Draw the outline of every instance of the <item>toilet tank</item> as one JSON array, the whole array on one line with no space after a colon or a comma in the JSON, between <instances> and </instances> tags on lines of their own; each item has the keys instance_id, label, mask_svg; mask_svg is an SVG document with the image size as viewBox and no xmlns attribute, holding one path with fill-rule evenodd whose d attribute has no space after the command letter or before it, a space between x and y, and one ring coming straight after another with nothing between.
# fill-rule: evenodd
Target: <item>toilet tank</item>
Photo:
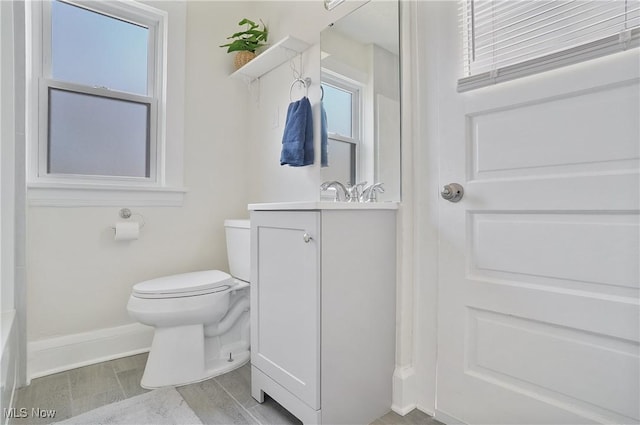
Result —
<instances>
[{"instance_id":1,"label":"toilet tank","mask_svg":"<svg viewBox=\"0 0 640 425\"><path fill-rule=\"evenodd\" d=\"M224 220L230 274L236 278L248 282L250 278L250 220Z\"/></svg>"}]
</instances>

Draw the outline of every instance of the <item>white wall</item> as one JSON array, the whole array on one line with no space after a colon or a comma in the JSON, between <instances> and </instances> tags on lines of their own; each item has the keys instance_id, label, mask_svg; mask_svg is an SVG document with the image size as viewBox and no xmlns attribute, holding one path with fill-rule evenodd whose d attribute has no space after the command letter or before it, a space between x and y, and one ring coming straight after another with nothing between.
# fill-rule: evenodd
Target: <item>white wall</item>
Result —
<instances>
[{"instance_id":1,"label":"white wall","mask_svg":"<svg viewBox=\"0 0 640 425\"><path fill-rule=\"evenodd\" d=\"M24 211L20 204L23 199L23 180L16 178L17 170L22 170L19 159L24 158L18 145L21 140L19 136L21 114L16 109L16 99L15 92L20 83L15 77L15 70L20 68L21 53L16 44L20 37L14 37L14 19L16 15L20 16L19 6L11 2L1 2L0 7L0 50L2 54L0 58L0 242L0 385L0 410L11 407L15 386L21 379L18 373L19 353L21 353L16 298L17 288L22 282L24 259L22 252L23 245ZM3 417L2 423L7 423L8 419Z\"/></svg>"},{"instance_id":2,"label":"white wall","mask_svg":"<svg viewBox=\"0 0 640 425\"><path fill-rule=\"evenodd\" d=\"M373 46L371 58L371 66L373 78L371 101L373 105L374 147L373 157L375 181L384 183L385 192L379 195L379 200L401 200L401 188L400 175L397 171L401 168L400 135L400 97L398 56L378 46ZM373 176L370 181L374 181Z\"/></svg>"},{"instance_id":3,"label":"white wall","mask_svg":"<svg viewBox=\"0 0 640 425\"><path fill-rule=\"evenodd\" d=\"M288 104L290 103L289 90L293 78L289 63L285 63L270 73L262 77L259 83L259 93L253 94L249 102L249 113L250 121L248 162L252 171L251 183L249 187L249 202L271 202L301 200L318 200L320 183L319 146L316 147L316 160L313 165L301 167L280 166L280 159L282 137ZM319 120L317 85L319 78L319 54L316 44L303 54L303 74L310 77L314 82L309 91L309 98L312 103L314 122L314 139L319 141L319 128L317 124ZM294 88L292 96L295 101L300 98L301 92Z\"/></svg>"},{"instance_id":4,"label":"white wall","mask_svg":"<svg viewBox=\"0 0 640 425\"><path fill-rule=\"evenodd\" d=\"M28 211L28 233L27 242L28 264L28 339L32 348L49 339L115 327L132 323L126 311L126 305L132 285L139 281L163 275L210 268L228 270L223 225L224 218L247 218L247 146L248 132L243 117L248 101L245 87L228 79L232 58L217 46L222 44L226 36L234 31L239 18L246 14L247 5L239 2L188 2L179 6L186 20L186 59L177 58L186 67L186 96L184 114L184 183L188 190L182 207L132 207L133 212L143 214L146 223L138 241L115 243L110 227L118 220L118 209L128 206L67 208L29 206Z\"/></svg>"},{"instance_id":5,"label":"white wall","mask_svg":"<svg viewBox=\"0 0 640 425\"><path fill-rule=\"evenodd\" d=\"M364 44L332 28L322 35L321 50L329 55L323 59L323 67L365 84L371 71L370 68L371 65L370 52Z\"/></svg>"}]
</instances>

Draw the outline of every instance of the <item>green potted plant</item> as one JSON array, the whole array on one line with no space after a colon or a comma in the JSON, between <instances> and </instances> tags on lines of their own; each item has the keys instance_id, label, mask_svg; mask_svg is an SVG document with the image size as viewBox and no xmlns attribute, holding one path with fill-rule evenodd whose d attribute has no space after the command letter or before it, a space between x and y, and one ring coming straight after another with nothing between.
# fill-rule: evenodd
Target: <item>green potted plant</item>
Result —
<instances>
[{"instance_id":1,"label":"green potted plant","mask_svg":"<svg viewBox=\"0 0 640 425\"><path fill-rule=\"evenodd\" d=\"M238 32L226 38L233 41L218 47L228 47L227 53L237 52L234 61L235 68L238 69L256 57L255 50L260 47L266 45L268 34L268 30L262 20L259 21L262 23L262 30L258 24L246 18L244 18L237 24L241 26L246 25L246 30Z\"/></svg>"}]
</instances>

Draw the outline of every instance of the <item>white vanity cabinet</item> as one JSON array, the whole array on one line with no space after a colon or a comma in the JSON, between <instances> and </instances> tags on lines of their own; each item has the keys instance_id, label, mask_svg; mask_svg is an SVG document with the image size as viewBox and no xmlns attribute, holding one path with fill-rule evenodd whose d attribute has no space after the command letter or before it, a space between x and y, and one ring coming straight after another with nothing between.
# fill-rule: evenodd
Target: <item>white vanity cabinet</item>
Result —
<instances>
[{"instance_id":1,"label":"white vanity cabinet","mask_svg":"<svg viewBox=\"0 0 640 425\"><path fill-rule=\"evenodd\" d=\"M262 403L265 392L305 423L344 424L368 424L390 410L395 356L396 234L396 205L351 206L320 203L292 204L251 204L251 352L253 397ZM297 210L283 210L291 205Z\"/></svg>"}]
</instances>

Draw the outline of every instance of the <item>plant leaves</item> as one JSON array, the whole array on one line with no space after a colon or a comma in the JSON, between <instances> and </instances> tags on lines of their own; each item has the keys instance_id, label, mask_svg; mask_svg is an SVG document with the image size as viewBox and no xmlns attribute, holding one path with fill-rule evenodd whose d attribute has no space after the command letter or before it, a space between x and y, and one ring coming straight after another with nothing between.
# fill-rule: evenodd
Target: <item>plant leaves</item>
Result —
<instances>
[{"instance_id":1,"label":"plant leaves","mask_svg":"<svg viewBox=\"0 0 640 425\"><path fill-rule=\"evenodd\" d=\"M224 44L218 47L228 47L227 53L235 51L249 51L254 52L259 47L265 45L268 35L268 30L262 20L260 19L262 26L262 30L258 29L259 25L247 18L245 18L240 21L238 25L247 25L248 29L237 32L227 38L227 40L235 40L229 43Z\"/></svg>"},{"instance_id":2,"label":"plant leaves","mask_svg":"<svg viewBox=\"0 0 640 425\"><path fill-rule=\"evenodd\" d=\"M248 24L253 28L257 27L258 25L254 22L246 18L244 18L237 24L241 26L247 24Z\"/></svg>"}]
</instances>

